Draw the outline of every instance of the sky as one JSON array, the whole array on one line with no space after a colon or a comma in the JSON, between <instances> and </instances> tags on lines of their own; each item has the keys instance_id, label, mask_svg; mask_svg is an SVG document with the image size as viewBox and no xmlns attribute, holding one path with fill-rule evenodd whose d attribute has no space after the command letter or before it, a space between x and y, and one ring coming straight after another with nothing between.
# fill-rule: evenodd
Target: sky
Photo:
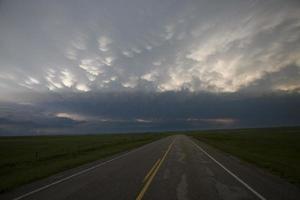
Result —
<instances>
[{"instance_id":1,"label":"sky","mask_svg":"<svg viewBox=\"0 0 300 200\"><path fill-rule=\"evenodd\" d=\"M132 132L255 127L282 126L300 126L300 0L188 0L184 1L178 0L85 0L0 0L0 135L86 134L93 133Z\"/></svg>"}]
</instances>

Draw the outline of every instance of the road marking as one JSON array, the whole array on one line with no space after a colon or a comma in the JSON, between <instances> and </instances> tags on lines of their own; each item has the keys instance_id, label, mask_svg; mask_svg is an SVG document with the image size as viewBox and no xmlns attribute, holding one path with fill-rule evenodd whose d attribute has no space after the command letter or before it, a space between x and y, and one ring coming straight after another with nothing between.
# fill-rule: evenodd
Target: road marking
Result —
<instances>
[{"instance_id":1,"label":"road marking","mask_svg":"<svg viewBox=\"0 0 300 200\"><path fill-rule=\"evenodd\" d=\"M255 195L260 199L262 200L266 200L266 198L261 195L261 194L256 191L250 186L246 183L240 178L228 169L222 164L209 154L201 147L192 140L190 139L191 142L200 150L212 160L227 172L239 182Z\"/></svg>"},{"instance_id":2,"label":"road marking","mask_svg":"<svg viewBox=\"0 0 300 200\"><path fill-rule=\"evenodd\" d=\"M144 186L137 197L136 200L141 200L143 197L145 193L149 187L152 181L159 169L161 165L164 161L171 148L174 143L176 139L176 137L172 142L168 147L168 148L164 154L162 158L153 172Z\"/></svg>"},{"instance_id":3,"label":"road marking","mask_svg":"<svg viewBox=\"0 0 300 200\"><path fill-rule=\"evenodd\" d=\"M144 183L149 177L155 169L158 164L160 160L159 158L152 167L143 180Z\"/></svg>"},{"instance_id":4,"label":"road marking","mask_svg":"<svg viewBox=\"0 0 300 200\"><path fill-rule=\"evenodd\" d=\"M121 155L113 158L109 160L105 161L93 166L83 170L71 175L46 185L32 191L24 194L13 199L14 200L19 200L29 196L46 189L50 187L58 184L63 182L80 175L88 172L97 168L113 161L119 159L137 151L143 149L153 143L150 143L143 146L137 148Z\"/></svg>"}]
</instances>

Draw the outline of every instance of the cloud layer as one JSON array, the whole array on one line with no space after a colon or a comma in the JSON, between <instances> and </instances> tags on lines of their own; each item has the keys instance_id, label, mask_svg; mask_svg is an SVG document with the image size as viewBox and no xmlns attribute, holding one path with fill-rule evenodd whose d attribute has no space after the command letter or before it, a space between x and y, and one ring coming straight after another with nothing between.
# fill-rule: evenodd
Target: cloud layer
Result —
<instances>
[{"instance_id":1,"label":"cloud layer","mask_svg":"<svg viewBox=\"0 0 300 200\"><path fill-rule=\"evenodd\" d=\"M171 0L119 0L115 1L45 0L2 0L0 4L0 100L4 106L1 111L2 129L6 131L15 124L26 123L26 127L39 127L43 130L55 128L69 129L79 126L91 131L101 128L108 131L119 131L119 127L129 126L123 130L147 130L175 128L227 127L296 124L295 115L291 108L296 106L300 88L300 2L296 0L231 0L227 1L209 0L189 0L185 1ZM20 111L33 109L32 120L19 119ZM274 122L266 120L274 115L267 115L274 108L279 115ZM252 112L257 108L264 108L266 113L256 115ZM11 115L3 114L6 108Z\"/></svg>"},{"instance_id":2,"label":"cloud layer","mask_svg":"<svg viewBox=\"0 0 300 200\"><path fill-rule=\"evenodd\" d=\"M134 92L120 92L98 93L88 92L84 94L80 93L68 93L61 95L56 93L44 95L42 98L37 98L32 104L2 103L0 105L1 114L0 117L0 135L25 134L58 134L67 133L71 134L82 133L117 132L172 130L183 130L217 128L265 127L270 126L295 126L300 124L300 95L296 93L276 93L265 95L247 95L240 93L231 94L199 93L184 91L179 92L150 93Z\"/></svg>"},{"instance_id":3,"label":"cloud layer","mask_svg":"<svg viewBox=\"0 0 300 200\"><path fill-rule=\"evenodd\" d=\"M254 84L268 74L272 74L282 70L291 65L300 68L300 28L299 1L229 1L224 2L214 1L176 1L172 0L158 1L154 0L150 1L132 0L128 1L25 1L1 1L0 24L1 30L0 41L1 45L0 54L0 86L3 93L30 91L55 91L59 92L72 91L77 92L98 91L124 91L133 90L168 91L178 91L184 88L193 91L226 92L235 92ZM268 87L272 90L299 88L299 82L285 87L291 83L287 79L287 83Z\"/></svg>"}]
</instances>

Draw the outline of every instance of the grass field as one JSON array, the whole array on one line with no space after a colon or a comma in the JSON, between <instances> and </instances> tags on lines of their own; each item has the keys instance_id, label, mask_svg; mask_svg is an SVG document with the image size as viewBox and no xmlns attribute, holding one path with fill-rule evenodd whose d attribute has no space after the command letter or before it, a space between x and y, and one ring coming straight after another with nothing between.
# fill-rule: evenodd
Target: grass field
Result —
<instances>
[{"instance_id":1,"label":"grass field","mask_svg":"<svg viewBox=\"0 0 300 200\"><path fill-rule=\"evenodd\" d=\"M255 164L272 172L272 173L280 176L299 186L300 184L300 128L270 128L266 129L255 129L233 130L207 131L187 133L199 140L204 142L221 150L236 156L244 160Z\"/></svg>"},{"instance_id":2,"label":"grass field","mask_svg":"<svg viewBox=\"0 0 300 200\"><path fill-rule=\"evenodd\" d=\"M26 137L0 137L0 193L8 190L25 183L45 177L49 176L55 173L92 161L96 160L124 151L143 145L165 136L161 134L126 134L121 135L105 135L83 136L48 136Z\"/></svg>"}]
</instances>

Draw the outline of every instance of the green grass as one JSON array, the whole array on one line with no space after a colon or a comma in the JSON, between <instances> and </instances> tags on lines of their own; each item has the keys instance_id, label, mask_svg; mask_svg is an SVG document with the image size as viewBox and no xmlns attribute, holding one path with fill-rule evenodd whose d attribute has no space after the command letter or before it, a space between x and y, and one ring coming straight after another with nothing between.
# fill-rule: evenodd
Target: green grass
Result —
<instances>
[{"instance_id":1,"label":"green grass","mask_svg":"<svg viewBox=\"0 0 300 200\"><path fill-rule=\"evenodd\" d=\"M0 193L4 192L23 184L49 176L58 172L96 160L116 154L120 152L135 148L165 136L161 134L124 134L122 135L105 135L83 136L47 136L25 137L0 137Z\"/></svg>"},{"instance_id":2,"label":"green grass","mask_svg":"<svg viewBox=\"0 0 300 200\"><path fill-rule=\"evenodd\" d=\"M238 157L244 160L266 169L273 173L282 177L297 185L300 185L300 128L270 128L266 129L256 129L226 130L212 131L192 132L187 134L194 137L197 139L226 152Z\"/></svg>"}]
</instances>

